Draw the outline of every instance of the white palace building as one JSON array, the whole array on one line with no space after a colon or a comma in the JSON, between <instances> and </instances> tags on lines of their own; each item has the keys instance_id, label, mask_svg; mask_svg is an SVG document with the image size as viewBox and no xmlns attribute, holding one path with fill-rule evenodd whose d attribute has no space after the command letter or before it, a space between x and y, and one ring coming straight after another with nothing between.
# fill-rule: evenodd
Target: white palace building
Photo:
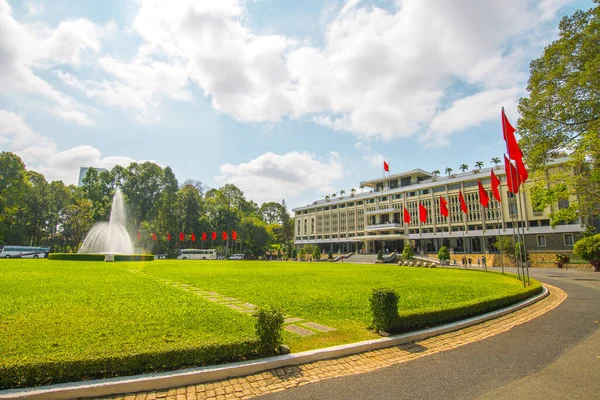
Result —
<instances>
[{"instance_id":1,"label":"white palace building","mask_svg":"<svg viewBox=\"0 0 600 400\"><path fill-rule=\"evenodd\" d=\"M497 252L493 245L497 235L512 236L517 211L514 200L510 205L506 184L504 166L500 165L493 170L500 180L501 203L497 202L491 194L490 175L491 167L443 177L434 175L421 169L416 169L359 183L369 192L351 194L325 200L318 200L309 205L295 208L295 244L298 249L304 245L317 245L325 252L353 252L402 251L405 241L409 239L417 252L434 253L443 245L449 247L451 251L471 253ZM527 252L570 252L585 226L583 219L550 227L549 213L570 204L566 200L540 211L533 208L527 188L530 181L518 193L525 215L525 231ZM490 203L482 220L482 208L479 201L478 178L489 193ZM566 169L568 158L556 158L549 164L550 168ZM441 195L448 201L449 218L440 215L439 199ZM458 197L461 189L469 210L466 215L461 211ZM426 223L419 222L419 202L428 210ZM410 210L411 224L403 223L403 208Z\"/></svg>"}]
</instances>

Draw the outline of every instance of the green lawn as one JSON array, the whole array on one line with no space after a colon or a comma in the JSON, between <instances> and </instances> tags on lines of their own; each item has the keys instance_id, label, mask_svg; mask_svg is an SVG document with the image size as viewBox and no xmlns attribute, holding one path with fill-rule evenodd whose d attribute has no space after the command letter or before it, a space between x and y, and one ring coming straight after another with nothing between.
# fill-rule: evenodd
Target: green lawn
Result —
<instances>
[{"instance_id":1,"label":"green lawn","mask_svg":"<svg viewBox=\"0 0 600 400\"><path fill-rule=\"evenodd\" d=\"M514 278L497 274L463 270L410 268L391 265L362 265L346 263L296 263L248 261L199 261L159 260L152 262L127 262L115 263L38 260L0 260L0 375L10 367L56 363L184 350L205 346L240 343L254 338L253 317L209 301L191 292L167 285L165 281L184 283L261 306L272 304L281 306L288 315L336 328L335 332L316 334L305 338L286 332L283 341L297 351L373 338L375 334L366 329L370 322L368 298L373 287L389 287L395 289L400 297L400 313L427 312L464 306L522 293L522 284Z\"/></svg>"}]
</instances>

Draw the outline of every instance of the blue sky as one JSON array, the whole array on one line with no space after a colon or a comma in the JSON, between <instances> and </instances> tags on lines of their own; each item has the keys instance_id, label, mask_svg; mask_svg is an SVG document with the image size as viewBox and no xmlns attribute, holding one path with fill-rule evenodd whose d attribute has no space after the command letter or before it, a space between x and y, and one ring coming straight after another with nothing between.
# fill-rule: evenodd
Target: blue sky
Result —
<instances>
[{"instance_id":1,"label":"blue sky","mask_svg":"<svg viewBox=\"0 0 600 400\"><path fill-rule=\"evenodd\" d=\"M257 202L286 200L288 206L300 206L338 190L351 188L382 173L382 158L389 162L392 173L414 168L436 170L488 160L503 153L499 123L500 107L505 106L510 120L516 125L518 99L525 94L529 61L541 55L544 46L556 39L559 18L594 5L591 1L547 0L474 1L333 1L238 0L161 2L156 0L54 2L0 0L0 150L15 151L29 167L45 174L48 179L76 183L79 166L110 167L135 161L151 160L174 169L180 181L197 178L213 188L232 182Z\"/></svg>"}]
</instances>

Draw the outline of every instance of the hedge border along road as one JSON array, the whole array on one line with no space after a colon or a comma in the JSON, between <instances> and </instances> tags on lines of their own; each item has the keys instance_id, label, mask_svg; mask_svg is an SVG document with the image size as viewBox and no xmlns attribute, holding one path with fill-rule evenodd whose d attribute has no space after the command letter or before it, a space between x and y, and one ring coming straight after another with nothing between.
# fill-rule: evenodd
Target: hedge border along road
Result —
<instances>
[{"instance_id":1,"label":"hedge border along road","mask_svg":"<svg viewBox=\"0 0 600 400\"><path fill-rule=\"evenodd\" d=\"M105 258L105 254L91 254L69 253L51 253L48 255L48 259L53 260L78 261L104 261ZM133 261L154 261L154 255L142 254L114 254L114 262Z\"/></svg>"},{"instance_id":2,"label":"hedge border along road","mask_svg":"<svg viewBox=\"0 0 600 400\"><path fill-rule=\"evenodd\" d=\"M14 260L0 263L0 335L5 339L0 345L0 388L19 387L138 373L145 368L145 372L159 371L231 361L238 358L252 358L257 354L251 347L255 337L252 317L165 283L174 282L212 291L260 306L273 305L282 307L287 314L320 324L335 327L335 331L303 337L284 331L284 342L295 352L363 341L380 337L366 328L372 323L368 299L373 288L387 286L397 291L400 297L399 312L413 328L432 325L492 310L529 295L539 284L523 290L522 283L510 276L466 270L405 268L392 265L362 265L352 264L243 261L206 261L158 260L151 263L143 262L98 263L51 260ZM195 358L183 355L192 353L203 356ZM188 360L178 364L177 359Z\"/></svg>"}]
</instances>

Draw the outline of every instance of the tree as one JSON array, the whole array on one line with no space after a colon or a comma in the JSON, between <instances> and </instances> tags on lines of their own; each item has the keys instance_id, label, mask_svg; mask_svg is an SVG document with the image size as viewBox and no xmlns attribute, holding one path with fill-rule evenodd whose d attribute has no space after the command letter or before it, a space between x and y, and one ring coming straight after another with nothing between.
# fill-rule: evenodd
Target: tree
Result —
<instances>
[{"instance_id":1,"label":"tree","mask_svg":"<svg viewBox=\"0 0 600 400\"><path fill-rule=\"evenodd\" d=\"M278 223L280 224L282 223L283 215L286 211L283 206L279 203L275 202L268 202L261 205L259 209L259 213L262 219L268 224Z\"/></svg>"},{"instance_id":2,"label":"tree","mask_svg":"<svg viewBox=\"0 0 600 400\"><path fill-rule=\"evenodd\" d=\"M460 165L459 168L463 173L470 168L469 167L468 165L463 163L463 164Z\"/></svg>"},{"instance_id":3,"label":"tree","mask_svg":"<svg viewBox=\"0 0 600 400\"><path fill-rule=\"evenodd\" d=\"M345 190L341 189L343 190L340 190L339 195L340 193L340 198L343 199L343 197L345 194Z\"/></svg>"},{"instance_id":4,"label":"tree","mask_svg":"<svg viewBox=\"0 0 600 400\"><path fill-rule=\"evenodd\" d=\"M594 0L595 6L587 11L576 11L573 15L564 17L559 25L559 39L546 47L542 56L530 63L530 76L527 88L528 95L519 101L520 118L517 125L521 137L520 144L530 171L548 181L548 190L556 183L565 183L568 193L578 200L570 204L568 213L586 216L600 214L600 210L597 206L600 195L600 73L600 52L597 47L600 42L600 0ZM571 165L574 169L575 174L557 174L553 176L544 176L548 168L545 163L565 152L572 158ZM548 194L549 205L556 203L557 199ZM560 215L553 220L562 219Z\"/></svg>"},{"instance_id":5,"label":"tree","mask_svg":"<svg viewBox=\"0 0 600 400\"><path fill-rule=\"evenodd\" d=\"M583 259L590 262L593 266L595 271L600 271L600 234L596 234L596 235L583 238L576 242L574 248L574 254Z\"/></svg>"},{"instance_id":6,"label":"tree","mask_svg":"<svg viewBox=\"0 0 600 400\"><path fill-rule=\"evenodd\" d=\"M306 253L305 249L304 248L300 248L299 253L298 251L298 256L301 261L305 261Z\"/></svg>"},{"instance_id":7,"label":"tree","mask_svg":"<svg viewBox=\"0 0 600 400\"><path fill-rule=\"evenodd\" d=\"M496 166L500 164L501 163L501 159L498 157L495 157L491 158L490 162L494 164L494 166Z\"/></svg>"},{"instance_id":8,"label":"tree","mask_svg":"<svg viewBox=\"0 0 600 400\"><path fill-rule=\"evenodd\" d=\"M440 175L440 170L435 170L433 172L432 170L432 174L435 176L433 177L438 177L436 176Z\"/></svg>"},{"instance_id":9,"label":"tree","mask_svg":"<svg viewBox=\"0 0 600 400\"><path fill-rule=\"evenodd\" d=\"M515 244L512 238L505 236L497 236L494 245L497 249L500 249L503 255L508 257L509 259L514 260L515 258Z\"/></svg>"},{"instance_id":10,"label":"tree","mask_svg":"<svg viewBox=\"0 0 600 400\"><path fill-rule=\"evenodd\" d=\"M63 228L62 233L65 243L74 253L78 250L83 240L93 224L93 205L91 201L87 199L77 199L74 203L66 207L64 211L62 223Z\"/></svg>"},{"instance_id":11,"label":"tree","mask_svg":"<svg viewBox=\"0 0 600 400\"><path fill-rule=\"evenodd\" d=\"M25 166L19 156L9 152L2 152L0 155L0 243L22 243L25 239L26 234L23 225L18 223L19 214L23 212L24 198L28 185Z\"/></svg>"},{"instance_id":12,"label":"tree","mask_svg":"<svg viewBox=\"0 0 600 400\"><path fill-rule=\"evenodd\" d=\"M482 170L480 169L483 168L484 164L483 161L477 161L475 164L475 165L478 170Z\"/></svg>"},{"instance_id":13,"label":"tree","mask_svg":"<svg viewBox=\"0 0 600 400\"><path fill-rule=\"evenodd\" d=\"M441 261L446 261L450 260L450 253L447 247L445 246L441 246L438 252L437 258Z\"/></svg>"},{"instance_id":14,"label":"tree","mask_svg":"<svg viewBox=\"0 0 600 400\"><path fill-rule=\"evenodd\" d=\"M327 195L326 194L325 199L328 203L330 201L330 197L331 196Z\"/></svg>"},{"instance_id":15,"label":"tree","mask_svg":"<svg viewBox=\"0 0 600 400\"><path fill-rule=\"evenodd\" d=\"M414 252L412 247L410 243L408 242L409 241L405 242L402 254L402 258L405 260L410 260L414 258Z\"/></svg>"},{"instance_id":16,"label":"tree","mask_svg":"<svg viewBox=\"0 0 600 400\"><path fill-rule=\"evenodd\" d=\"M28 237L27 243L34 245L39 245L46 227L49 216L49 185L46 181L43 175L34 171L27 171L26 175L28 181L27 190L24 197L25 218Z\"/></svg>"},{"instance_id":17,"label":"tree","mask_svg":"<svg viewBox=\"0 0 600 400\"><path fill-rule=\"evenodd\" d=\"M319 246L315 246L312 254L313 260L320 260L321 258L321 248L320 250Z\"/></svg>"},{"instance_id":18,"label":"tree","mask_svg":"<svg viewBox=\"0 0 600 400\"><path fill-rule=\"evenodd\" d=\"M452 173L453 169L449 167L446 167L445 172L446 175L450 175Z\"/></svg>"}]
</instances>

